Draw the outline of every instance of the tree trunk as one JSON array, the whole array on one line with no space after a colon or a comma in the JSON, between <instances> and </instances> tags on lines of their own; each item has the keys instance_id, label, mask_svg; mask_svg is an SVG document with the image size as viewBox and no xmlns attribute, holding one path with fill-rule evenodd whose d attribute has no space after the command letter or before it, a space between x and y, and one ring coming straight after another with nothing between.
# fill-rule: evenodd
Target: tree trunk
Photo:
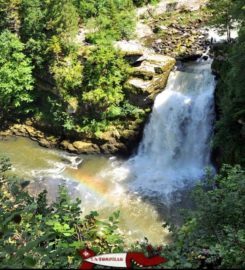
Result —
<instances>
[{"instance_id":1,"label":"tree trunk","mask_svg":"<svg viewBox=\"0 0 245 270\"><path fill-rule=\"evenodd\" d=\"M231 41L231 28L229 24L227 26L227 40L229 44Z\"/></svg>"}]
</instances>

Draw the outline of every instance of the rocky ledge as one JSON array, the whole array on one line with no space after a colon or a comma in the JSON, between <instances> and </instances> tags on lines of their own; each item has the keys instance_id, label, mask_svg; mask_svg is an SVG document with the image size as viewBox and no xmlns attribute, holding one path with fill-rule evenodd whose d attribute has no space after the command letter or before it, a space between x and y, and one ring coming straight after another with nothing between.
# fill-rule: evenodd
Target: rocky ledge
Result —
<instances>
[{"instance_id":1,"label":"rocky ledge","mask_svg":"<svg viewBox=\"0 0 245 270\"><path fill-rule=\"evenodd\" d=\"M174 58L165 55L153 53L155 52L143 46L135 41L118 41L115 45L118 49L122 51L133 67L130 79L125 83L125 90L127 93L128 98L131 103L141 108L145 109L151 107L157 94L165 88L170 72L174 66L176 62Z\"/></svg>"},{"instance_id":2,"label":"rocky ledge","mask_svg":"<svg viewBox=\"0 0 245 270\"><path fill-rule=\"evenodd\" d=\"M78 136L76 140L64 139L58 136L54 136L40 130L36 128L34 123L30 120L28 120L22 124L12 124L6 129L0 131L0 139L5 139L11 136L18 136L30 138L31 140L36 141L42 146L48 148L59 148L67 151L72 153L81 154L120 154L127 155L131 154L133 150L139 141L139 137L142 133L143 126L141 121L128 122L127 128L111 127L105 132L100 134L100 136L96 138L94 137L90 138L86 137L84 140Z\"/></svg>"}]
</instances>

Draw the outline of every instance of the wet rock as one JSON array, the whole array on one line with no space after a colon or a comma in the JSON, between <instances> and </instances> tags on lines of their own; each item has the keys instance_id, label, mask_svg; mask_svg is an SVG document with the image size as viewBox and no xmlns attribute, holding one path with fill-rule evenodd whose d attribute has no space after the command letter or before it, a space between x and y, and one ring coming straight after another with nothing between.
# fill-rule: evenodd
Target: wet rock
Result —
<instances>
[{"instance_id":1,"label":"wet rock","mask_svg":"<svg viewBox=\"0 0 245 270\"><path fill-rule=\"evenodd\" d=\"M104 142L108 142L113 143L118 139L120 138L120 135L116 128L111 129L113 130L109 130L100 134L99 139L103 141Z\"/></svg>"},{"instance_id":2,"label":"wet rock","mask_svg":"<svg viewBox=\"0 0 245 270\"><path fill-rule=\"evenodd\" d=\"M68 151L73 153L77 153L77 149L73 146L74 145L70 143L67 145L67 149L65 150L69 150Z\"/></svg>"},{"instance_id":3,"label":"wet rock","mask_svg":"<svg viewBox=\"0 0 245 270\"><path fill-rule=\"evenodd\" d=\"M111 143L107 143L103 144L100 148L101 148L102 153L107 154L114 154L119 153L123 154L128 152L128 150L126 146L124 146L126 145L120 142L117 142L113 144Z\"/></svg>"},{"instance_id":4,"label":"wet rock","mask_svg":"<svg viewBox=\"0 0 245 270\"><path fill-rule=\"evenodd\" d=\"M69 141L65 140L63 140L60 144L60 146L64 149L68 149L68 147L70 143Z\"/></svg>"},{"instance_id":5,"label":"wet rock","mask_svg":"<svg viewBox=\"0 0 245 270\"><path fill-rule=\"evenodd\" d=\"M26 119L25 125L30 126L34 125L33 124L33 121L29 119L27 121Z\"/></svg>"},{"instance_id":6,"label":"wet rock","mask_svg":"<svg viewBox=\"0 0 245 270\"><path fill-rule=\"evenodd\" d=\"M85 153L85 154L89 153L91 154L100 153L100 150L98 146L97 145L90 142L76 141L72 144L75 149L76 149L78 153Z\"/></svg>"},{"instance_id":7,"label":"wet rock","mask_svg":"<svg viewBox=\"0 0 245 270\"><path fill-rule=\"evenodd\" d=\"M1 137L5 137L13 135L12 131L10 130L3 130L5 131L0 131L0 135Z\"/></svg>"},{"instance_id":8,"label":"wet rock","mask_svg":"<svg viewBox=\"0 0 245 270\"><path fill-rule=\"evenodd\" d=\"M52 146L50 142L47 140L43 138L39 140L38 141L39 145L44 146L42 147L50 148Z\"/></svg>"},{"instance_id":9,"label":"wet rock","mask_svg":"<svg viewBox=\"0 0 245 270\"><path fill-rule=\"evenodd\" d=\"M25 129L27 132L31 137L35 137L37 134L35 128L31 126L25 126Z\"/></svg>"}]
</instances>

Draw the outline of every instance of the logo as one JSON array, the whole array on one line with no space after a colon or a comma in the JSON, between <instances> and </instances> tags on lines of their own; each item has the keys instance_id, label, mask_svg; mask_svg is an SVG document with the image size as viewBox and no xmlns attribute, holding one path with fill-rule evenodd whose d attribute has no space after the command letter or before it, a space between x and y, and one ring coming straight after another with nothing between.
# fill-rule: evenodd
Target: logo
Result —
<instances>
[{"instance_id":1,"label":"logo","mask_svg":"<svg viewBox=\"0 0 245 270\"><path fill-rule=\"evenodd\" d=\"M98 255L92 250L88 249L84 249L79 252L80 256L82 257L83 261L79 269L83 270L84 269L93 269L94 265L99 265L104 266L124 268L132 268L132 265L135 264L139 266L145 267L156 266L163 263L167 262L167 259L158 255L147 258L144 254L145 253L139 252L116 253Z\"/></svg>"}]
</instances>

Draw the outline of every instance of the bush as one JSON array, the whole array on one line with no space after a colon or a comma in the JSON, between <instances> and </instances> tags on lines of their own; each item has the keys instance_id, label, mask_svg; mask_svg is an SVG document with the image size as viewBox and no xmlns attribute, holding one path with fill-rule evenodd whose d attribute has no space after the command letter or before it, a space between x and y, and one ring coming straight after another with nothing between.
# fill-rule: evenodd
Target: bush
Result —
<instances>
[{"instance_id":1,"label":"bush","mask_svg":"<svg viewBox=\"0 0 245 270\"><path fill-rule=\"evenodd\" d=\"M81 212L79 200L71 201L64 187L60 187L59 194L55 203L47 204L46 191L41 192L36 199L23 190L25 183L17 182L7 177L6 173L10 168L9 160L1 157L0 165L0 268L76 268L80 265L81 261L77 251L86 247L90 248L98 254L109 253L126 252L126 247L123 241L124 237L117 232L118 226L119 212L115 212L110 216L108 221L98 219L98 213L94 211L84 217ZM216 177L207 176L207 179L196 187L193 193L195 208L185 213L185 220L182 226L177 227L169 223L165 224L172 233L172 242L164 247L153 248L147 241L134 243L129 250L142 252L149 256L160 255L168 259L167 263L152 268L173 268L177 269L190 268L199 268L203 269L212 268L245 268L244 258L245 242L245 212L244 208L245 200L245 171L239 166L224 165L220 173Z\"/></svg>"},{"instance_id":2,"label":"bush","mask_svg":"<svg viewBox=\"0 0 245 270\"><path fill-rule=\"evenodd\" d=\"M36 268L53 269L68 268L77 269L82 262L77 251L86 247L92 248L96 253L121 252L123 249L123 243L122 236L117 232L118 224L119 212L116 212L110 216L108 221L98 220L98 212L92 212L88 215L84 217L81 212L80 207L81 200L71 201L64 187L60 187L59 194L56 201L48 205L46 195L46 191L41 192L37 198L31 197L28 193L24 191L20 184L12 179L8 179L4 173L9 167L9 162L5 159L1 159L0 164L0 245L0 268Z\"/></svg>"},{"instance_id":3,"label":"bush","mask_svg":"<svg viewBox=\"0 0 245 270\"><path fill-rule=\"evenodd\" d=\"M24 114L29 112L30 107L27 105L32 102L32 96L33 84L34 80L32 76L32 68L29 57L28 59L23 52L24 50L24 44L20 42L20 41L16 35L6 30L0 34L0 49L1 53L0 58L0 79L1 77L0 86L0 120L8 118L11 115L15 115L19 113Z\"/></svg>"},{"instance_id":4,"label":"bush","mask_svg":"<svg viewBox=\"0 0 245 270\"><path fill-rule=\"evenodd\" d=\"M245 211L244 207L245 201L245 171L239 166L232 167L228 165L224 165L219 174L214 177L209 177L202 183L197 186L193 193L195 203L196 207L185 215L185 223L179 228L172 226L169 227L173 234L173 241L164 251L165 255L169 260L165 267L176 268L232 268L236 269L245 267L244 257L245 243Z\"/></svg>"}]
</instances>

